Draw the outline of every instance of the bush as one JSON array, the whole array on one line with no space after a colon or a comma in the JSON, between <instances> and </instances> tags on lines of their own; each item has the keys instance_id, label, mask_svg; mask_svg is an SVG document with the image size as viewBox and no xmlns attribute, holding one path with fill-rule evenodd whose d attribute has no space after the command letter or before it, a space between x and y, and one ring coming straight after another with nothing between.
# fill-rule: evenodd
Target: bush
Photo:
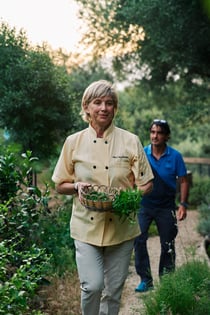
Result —
<instances>
[{"instance_id":1,"label":"bush","mask_svg":"<svg viewBox=\"0 0 210 315\"><path fill-rule=\"evenodd\" d=\"M2 184L0 188L0 197L1 201L0 206L0 280L0 314L22 315L23 314L35 314L30 308L30 302L42 278L49 272L50 255L47 254L45 249L38 246L35 239L36 231L39 226L39 216L48 210L48 189L43 193L36 187L31 186L31 175L33 172L32 162L37 159L32 157L31 152L27 152L20 157L11 152L7 151L5 154L0 156L0 176Z\"/></svg>"},{"instance_id":2,"label":"bush","mask_svg":"<svg viewBox=\"0 0 210 315\"><path fill-rule=\"evenodd\" d=\"M31 246L27 251L21 252L17 251L18 245L13 239L12 242L6 241L0 243L0 276L1 280L0 289L0 314L8 314L21 315L25 314L28 310L31 315L30 306L29 308L30 301L34 295L37 287L43 276L47 272L48 266L47 261L48 263L49 257L45 253L45 251L40 249L35 246Z\"/></svg>"},{"instance_id":3,"label":"bush","mask_svg":"<svg viewBox=\"0 0 210 315\"><path fill-rule=\"evenodd\" d=\"M145 307L145 315L155 315L159 314L164 315L197 315L210 314L210 305L209 301L210 293L210 269L208 263L194 260L176 269L174 273L167 274L162 277L159 285L155 291L144 297L143 296Z\"/></svg>"},{"instance_id":4,"label":"bush","mask_svg":"<svg viewBox=\"0 0 210 315\"><path fill-rule=\"evenodd\" d=\"M195 177L193 180L193 185L190 190L189 199L189 201L190 205L197 208L204 200L207 194L209 193L210 189L210 178L206 177Z\"/></svg>"},{"instance_id":5,"label":"bush","mask_svg":"<svg viewBox=\"0 0 210 315\"><path fill-rule=\"evenodd\" d=\"M39 245L46 249L47 253L52 254L51 262L52 272L56 273L60 276L66 272L70 272L75 270L76 266L75 259L75 253L74 242L70 235L70 229L69 225L71 213L72 203L72 199L68 199L63 203L64 204L46 215L41 216L39 223L40 227L37 231L38 233L37 237Z\"/></svg>"},{"instance_id":6,"label":"bush","mask_svg":"<svg viewBox=\"0 0 210 315\"><path fill-rule=\"evenodd\" d=\"M5 154L0 156L0 202L8 201L11 197L14 197L21 188L21 182L23 178L21 171L17 165L17 159L14 153L9 151Z\"/></svg>"},{"instance_id":7,"label":"bush","mask_svg":"<svg viewBox=\"0 0 210 315\"><path fill-rule=\"evenodd\" d=\"M198 208L199 214L199 218L198 231L201 235L206 236L210 236L210 193L208 193L205 197L203 201L199 207Z\"/></svg>"},{"instance_id":8,"label":"bush","mask_svg":"<svg viewBox=\"0 0 210 315\"><path fill-rule=\"evenodd\" d=\"M37 314L41 315L41 312L34 310L32 301L34 296L40 285L49 284L49 282L46 278L55 272L61 275L65 272L75 270L74 243L70 237L69 224L72 204L72 200L67 198L63 205L51 212L48 206L50 195L48 184L45 184L42 192L36 185L33 185L34 163L37 159L29 151L21 155L6 150L4 155L0 155L0 178L2 185L0 185L0 301L0 314L17 315Z\"/></svg>"}]
</instances>

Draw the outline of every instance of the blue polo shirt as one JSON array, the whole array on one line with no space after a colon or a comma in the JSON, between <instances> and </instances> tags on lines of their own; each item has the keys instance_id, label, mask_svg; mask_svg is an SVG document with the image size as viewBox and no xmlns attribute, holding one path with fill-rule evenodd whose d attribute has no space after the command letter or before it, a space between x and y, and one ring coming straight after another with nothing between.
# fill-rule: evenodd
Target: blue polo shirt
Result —
<instances>
[{"instance_id":1,"label":"blue polo shirt","mask_svg":"<svg viewBox=\"0 0 210 315\"><path fill-rule=\"evenodd\" d=\"M153 184L153 188L152 192L146 195L142 199L142 206L150 208L164 208L175 207L176 187L176 183L177 177L179 177L187 175L186 167L180 152L167 145L165 151L158 161L152 154L151 144L144 148L146 154L152 168L154 176Z\"/></svg>"}]
</instances>

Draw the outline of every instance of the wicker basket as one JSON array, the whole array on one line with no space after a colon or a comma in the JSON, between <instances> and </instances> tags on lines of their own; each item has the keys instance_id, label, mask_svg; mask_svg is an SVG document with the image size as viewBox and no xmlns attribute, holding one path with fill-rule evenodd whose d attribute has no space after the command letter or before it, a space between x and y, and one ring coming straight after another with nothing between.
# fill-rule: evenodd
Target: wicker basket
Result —
<instances>
[{"instance_id":1,"label":"wicker basket","mask_svg":"<svg viewBox=\"0 0 210 315\"><path fill-rule=\"evenodd\" d=\"M115 187L109 187L102 185L94 185L90 186L87 186L82 188L81 193L81 197L80 201L82 205L86 207L88 209L94 211L104 212L105 211L112 211L112 203L117 193L119 193L119 189Z\"/></svg>"}]
</instances>

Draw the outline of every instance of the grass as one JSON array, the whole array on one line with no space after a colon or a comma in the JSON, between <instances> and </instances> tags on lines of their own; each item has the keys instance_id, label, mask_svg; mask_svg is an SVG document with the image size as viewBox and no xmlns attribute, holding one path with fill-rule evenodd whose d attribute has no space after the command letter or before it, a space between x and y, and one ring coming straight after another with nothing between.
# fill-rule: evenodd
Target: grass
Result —
<instances>
[{"instance_id":1,"label":"grass","mask_svg":"<svg viewBox=\"0 0 210 315\"><path fill-rule=\"evenodd\" d=\"M37 309L41 310L46 315L81 315L80 304L80 287L77 272L73 272L71 273L67 273L60 277L56 275L50 279L50 285L46 286L42 286L37 294L36 302L37 304Z\"/></svg>"}]
</instances>

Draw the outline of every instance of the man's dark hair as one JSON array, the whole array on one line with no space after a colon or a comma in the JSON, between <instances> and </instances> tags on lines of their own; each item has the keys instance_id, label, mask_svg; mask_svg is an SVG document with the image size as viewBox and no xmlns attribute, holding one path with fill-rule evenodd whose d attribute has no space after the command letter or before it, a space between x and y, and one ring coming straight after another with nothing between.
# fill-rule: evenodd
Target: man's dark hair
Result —
<instances>
[{"instance_id":1,"label":"man's dark hair","mask_svg":"<svg viewBox=\"0 0 210 315\"><path fill-rule=\"evenodd\" d=\"M161 126L159 127L161 127L161 131L165 133L166 135L170 135L171 132L170 129L168 122L166 120L158 119L154 119L150 127L150 131L153 125Z\"/></svg>"}]
</instances>

